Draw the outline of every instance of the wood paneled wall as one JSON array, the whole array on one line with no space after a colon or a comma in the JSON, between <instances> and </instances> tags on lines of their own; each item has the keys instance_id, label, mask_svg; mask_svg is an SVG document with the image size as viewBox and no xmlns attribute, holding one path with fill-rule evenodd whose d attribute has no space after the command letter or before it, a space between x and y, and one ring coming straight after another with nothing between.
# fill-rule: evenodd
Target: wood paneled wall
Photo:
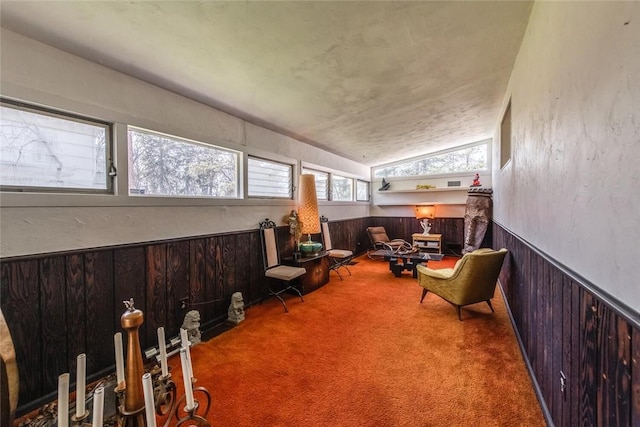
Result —
<instances>
[{"instance_id":1,"label":"wood paneled wall","mask_svg":"<svg viewBox=\"0 0 640 427\"><path fill-rule=\"evenodd\" d=\"M500 278L523 348L538 386L538 392L546 407L547 415L555 426L571 427L578 426L640 426L640 316L569 271L555 264L519 238L495 223L492 234L494 248L506 247L509 251ZM562 392L560 371L566 376L566 387Z\"/></svg>"},{"instance_id":2,"label":"wood paneled wall","mask_svg":"<svg viewBox=\"0 0 640 427\"><path fill-rule=\"evenodd\" d=\"M18 414L23 414L55 398L58 374L69 372L73 383L77 354L87 353L87 374L89 379L94 379L114 370L113 333L121 331L120 318L125 309L122 301L134 298L135 306L144 312L145 321L140 330L141 347L145 349L157 345L156 329L164 325L167 338L178 335L184 316L189 309L197 309L201 315L203 331L226 321L231 294L240 290L247 306L265 297L261 234L256 230L72 252L3 259L0 266L0 304L13 338L20 372L20 394ZM416 218L390 217L367 218L331 221L329 225L333 244L336 248L352 250L356 254L364 253L370 246L366 228L373 225L384 225L391 236L410 240L412 233L422 231ZM445 240L462 242L462 219L436 219L433 232L445 232ZM283 256L291 256L294 242L285 225L276 229L280 251ZM184 299L187 309L180 308ZM320 242L320 235L313 239Z\"/></svg>"}]
</instances>

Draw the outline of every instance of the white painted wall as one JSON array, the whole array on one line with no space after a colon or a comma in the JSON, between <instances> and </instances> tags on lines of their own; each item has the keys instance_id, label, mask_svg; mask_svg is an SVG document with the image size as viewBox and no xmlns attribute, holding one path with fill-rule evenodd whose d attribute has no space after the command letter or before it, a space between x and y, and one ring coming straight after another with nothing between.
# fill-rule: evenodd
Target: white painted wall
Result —
<instances>
[{"instance_id":1,"label":"white painted wall","mask_svg":"<svg viewBox=\"0 0 640 427\"><path fill-rule=\"evenodd\" d=\"M499 144L494 145L493 179L494 197L494 217L497 222L632 308L640 312L640 293L638 266L640 253L640 2L536 2L510 81L512 125L512 160L503 170L499 169ZM499 125L494 141L499 141Z\"/></svg>"},{"instance_id":2,"label":"white painted wall","mask_svg":"<svg viewBox=\"0 0 640 427\"><path fill-rule=\"evenodd\" d=\"M312 163L366 179L370 173L369 167L356 163L285 136L248 123L238 118L212 108L6 30L2 29L0 40L0 92L4 96L94 117L116 123L132 125L262 155L270 155ZM267 216L279 223L296 206L294 201L256 201L150 200L132 199L125 196L56 196L12 194L1 194L0 199L0 256L5 257L208 234L257 228L258 222ZM365 203L340 203L320 202L320 213L334 220L369 216L369 205ZM117 167L121 174L127 169L121 162Z\"/></svg>"}]
</instances>

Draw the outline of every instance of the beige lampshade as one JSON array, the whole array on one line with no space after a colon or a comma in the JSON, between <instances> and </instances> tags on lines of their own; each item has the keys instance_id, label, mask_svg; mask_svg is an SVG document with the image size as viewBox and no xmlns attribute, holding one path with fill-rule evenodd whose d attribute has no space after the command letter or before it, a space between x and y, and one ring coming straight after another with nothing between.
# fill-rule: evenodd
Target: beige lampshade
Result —
<instances>
[{"instance_id":1,"label":"beige lampshade","mask_svg":"<svg viewBox=\"0 0 640 427\"><path fill-rule=\"evenodd\" d=\"M427 218L430 219L434 219L435 217L435 206L433 205L418 205L420 206L416 206L416 218L419 219L423 219Z\"/></svg>"},{"instance_id":2,"label":"beige lampshade","mask_svg":"<svg viewBox=\"0 0 640 427\"><path fill-rule=\"evenodd\" d=\"M304 234L316 234L320 233L320 225L317 199L315 181L315 176L312 174L302 174L300 177L299 193L298 208L298 220L302 223L301 232Z\"/></svg>"}]
</instances>

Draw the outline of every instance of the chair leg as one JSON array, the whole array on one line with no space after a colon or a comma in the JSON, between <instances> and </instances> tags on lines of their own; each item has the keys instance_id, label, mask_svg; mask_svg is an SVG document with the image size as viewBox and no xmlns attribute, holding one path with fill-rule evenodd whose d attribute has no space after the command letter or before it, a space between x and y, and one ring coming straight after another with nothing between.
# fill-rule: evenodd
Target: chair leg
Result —
<instances>
[{"instance_id":1,"label":"chair leg","mask_svg":"<svg viewBox=\"0 0 640 427\"><path fill-rule=\"evenodd\" d=\"M427 293L428 292L426 288L423 288L422 293L421 300L420 298L420 303L422 303Z\"/></svg>"},{"instance_id":2,"label":"chair leg","mask_svg":"<svg viewBox=\"0 0 640 427\"><path fill-rule=\"evenodd\" d=\"M457 305L456 304L456 308L459 320L462 321L461 314L461 306Z\"/></svg>"},{"instance_id":3,"label":"chair leg","mask_svg":"<svg viewBox=\"0 0 640 427\"><path fill-rule=\"evenodd\" d=\"M490 300L486 300L486 301L489 306L491 310L491 311L495 313L494 309L493 308Z\"/></svg>"}]
</instances>

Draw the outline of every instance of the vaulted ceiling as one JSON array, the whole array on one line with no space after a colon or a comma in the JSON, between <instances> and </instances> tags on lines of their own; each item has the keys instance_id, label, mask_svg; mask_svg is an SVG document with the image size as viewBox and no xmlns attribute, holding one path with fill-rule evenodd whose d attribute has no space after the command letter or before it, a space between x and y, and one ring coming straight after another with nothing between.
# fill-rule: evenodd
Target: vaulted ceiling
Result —
<instances>
[{"instance_id":1,"label":"vaulted ceiling","mask_svg":"<svg viewBox=\"0 0 640 427\"><path fill-rule=\"evenodd\" d=\"M532 1L209 1L2 1L0 8L1 25L11 30L220 109L369 166L385 163L491 137L498 120L507 84L532 8Z\"/></svg>"}]
</instances>

